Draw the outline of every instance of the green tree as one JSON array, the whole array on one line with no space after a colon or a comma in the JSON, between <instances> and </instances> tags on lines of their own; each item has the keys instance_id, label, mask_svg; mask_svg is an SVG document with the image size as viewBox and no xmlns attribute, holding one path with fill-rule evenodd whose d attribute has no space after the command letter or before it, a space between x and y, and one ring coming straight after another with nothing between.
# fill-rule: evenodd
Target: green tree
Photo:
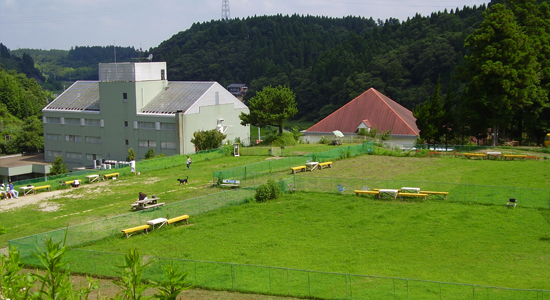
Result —
<instances>
[{"instance_id":1,"label":"green tree","mask_svg":"<svg viewBox=\"0 0 550 300\"><path fill-rule=\"evenodd\" d=\"M279 128L279 134L283 134L283 122L295 116L298 111L296 106L295 95L290 88L279 86L275 88L268 86L254 96L249 101L250 114L246 114L241 112L240 116L241 121L241 125L252 124L260 127L264 127L267 125L271 125Z\"/></svg>"},{"instance_id":2,"label":"green tree","mask_svg":"<svg viewBox=\"0 0 550 300\"><path fill-rule=\"evenodd\" d=\"M151 159L155 157L155 150L153 148L149 148L144 157L144 159Z\"/></svg>"},{"instance_id":3,"label":"green tree","mask_svg":"<svg viewBox=\"0 0 550 300\"><path fill-rule=\"evenodd\" d=\"M223 140L228 136L215 129L204 131L201 130L194 132L193 137L190 142L193 143L199 151L205 150L214 149L221 147Z\"/></svg>"},{"instance_id":4,"label":"green tree","mask_svg":"<svg viewBox=\"0 0 550 300\"><path fill-rule=\"evenodd\" d=\"M55 156L54 160L50 169L50 175L55 175L68 173L67 164L66 165L63 161L63 158L60 156Z\"/></svg>"},{"instance_id":5,"label":"green tree","mask_svg":"<svg viewBox=\"0 0 550 300\"><path fill-rule=\"evenodd\" d=\"M465 66L460 73L466 84L466 90L463 104L466 108L472 121L477 124L476 131L482 131L483 127L487 128L492 127L492 131L495 135L491 142L496 145L499 129L508 127L512 122L517 110L521 110L523 115L527 112L531 113L533 118L538 117L538 111L532 110L534 101L539 101L544 94L538 85L540 81L538 75L540 68L530 39L516 21L514 13L501 4L494 4L485 14L485 19L477 30L465 39L465 46L471 53L465 57Z\"/></svg>"},{"instance_id":6,"label":"green tree","mask_svg":"<svg viewBox=\"0 0 550 300\"><path fill-rule=\"evenodd\" d=\"M445 114L443 107L443 102L440 95L441 84L439 79L436 89L431 97L425 102L417 106L413 110L413 114L416 119L417 126L420 131L420 137L425 140L429 144L438 142L442 133L441 129L443 125L443 118Z\"/></svg>"},{"instance_id":7,"label":"green tree","mask_svg":"<svg viewBox=\"0 0 550 300\"><path fill-rule=\"evenodd\" d=\"M35 153L40 151L44 149L44 144L43 129L42 122L36 116L32 116L26 119L21 132L15 140L20 152Z\"/></svg>"},{"instance_id":8,"label":"green tree","mask_svg":"<svg viewBox=\"0 0 550 300\"><path fill-rule=\"evenodd\" d=\"M128 160L135 160L136 156L134 149L131 146L128 150Z\"/></svg>"}]
</instances>

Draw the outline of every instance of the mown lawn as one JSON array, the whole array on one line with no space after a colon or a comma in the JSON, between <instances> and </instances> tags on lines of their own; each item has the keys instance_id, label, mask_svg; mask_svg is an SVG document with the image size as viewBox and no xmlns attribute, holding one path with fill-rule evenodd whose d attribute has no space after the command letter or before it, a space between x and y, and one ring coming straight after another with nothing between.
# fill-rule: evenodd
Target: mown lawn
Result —
<instances>
[{"instance_id":1,"label":"mown lawn","mask_svg":"<svg viewBox=\"0 0 550 300\"><path fill-rule=\"evenodd\" d=\"M543 210L469 204L449 203L442 201L411 202L375 200L357 196L320 193L302 193L298 192L267 203L255 203L231 207L192 217L190 226L164 227L147 235L138 235L130 238L112 237L85 248L103 251L125 253L132 248L138 248L144 255L257 265L330 272L383 276L528 289L550 289L548 269L550 265L550 228L547 211Z\"/></svg>"},{"instance_id":2,"label":"mown lawn","mask_svg":"<svg viewBox=\"0 0 550 300\"><path fill-rule=\"evenodd\" d=\"M296 193L268 203L236 206L191 217L192 226L167 227L147 235L136 235L128 239L115 236L86 248L122 253L135 246L147 255L335 272L397 277L518 288L550 289L548 274L550 247L550 213L545 209L528 209L520 206L514 210L501 205L484 205L431 200L423 202L379 201L348 194L340 195L329 193ZM38 205L0 213L0 224L7 228L7 234L0 236L0 246L5 246L10 239L127 213L139 191L157 195L163 202L171 203L219 191L211 186L212 172L272 158L240 156L194 162L189 172L184 165L163 165L162 160L156 161L161 167L154 171L144 171L141 176L122 176L119 180L83 189L74 189L66 196L48 201L59 206L58 210L47 212L40 211ZM547 189L550 176L549 161L498 161L440 157L427 158L367 155L333 162L333 168L298 174L296 176L428 181ZM175 179L187 175L191 177L189 186L179 186ZM275 179L291 176L288 170L273 174ZM265 183L266 177L254 180Z\"/></svg>"}]
</instances>

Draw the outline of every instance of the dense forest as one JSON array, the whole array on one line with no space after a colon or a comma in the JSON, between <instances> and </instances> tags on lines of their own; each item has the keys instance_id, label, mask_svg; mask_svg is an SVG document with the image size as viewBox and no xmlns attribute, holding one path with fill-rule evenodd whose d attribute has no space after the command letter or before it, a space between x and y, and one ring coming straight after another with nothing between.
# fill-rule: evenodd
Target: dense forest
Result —
<instances>
[{"instance_id":1,"label":"dense forest","mask_svg":"<svg viewBox=\"0 0 550 300\"><path fill-rule=\"evenodd\" d=\"M318 121L368 89L373 87L414 112L425 141L433 142L462 143L465 136L487 137L487 128L513 138L538 140L550 125L547 121L533 121L549 114L548 84L550 76L548 40L550 18L546 2L534 0L507 0L494 0L488 6L458 8L433 13L429 16L417 15L405 21L390 18L384 21L360 17L337 18L293 15L260 16L196 23L155 47L145 51L131 47L76 46L68 50L48 50L18 49L11 52L11 63L0 62L5 69L13 69L37 80L44 88L58 90L76 80L97 80L97 63L105 62L139 61L153 53L153 61L167 61L168 77L170 81L216 81L226 86L232 83L246 83L249 87L245 102L267 86L287 86L295 93L298 111L294 119L310 122ZM514 45L528 42L532 46L520 48L508 46L498 39L509 39ZM531 74L519 78L505 78L498 83L490 82L507 74ZM507 53L511 57L495 56L494 47L506 52L514 50L515 54ZM496 61L505 70L499 73L487 65ZM39 74L33 74L30 70L32 58ZM500 108L486 105L492 101L500 103ZM514 57L519 57L525 64L514 63ZM2 55L11 51L2 46ZM489 120L483 113L492 114ZM491 92L482 86L491 86Z\"/></svg>"},{"instance_id":2,"label":"dense forest","mask_svg":"<svg viewBox=\"0 0 550 300\"><path fill-rule=\"evenodd\" d=\"M383 21L356 17L334 18L307 16L265 16L194 24L190 29L180 32L151 50L155 59L168 62L168 76L170 80L215 80L224 85L236 82L249 84L250 89L247 99L267 85L287 85L295 92L299 110L297 118L313 122L321 119L371 87L375 88L410 109L425 101L434 90L440 75L446 86L453 78L453 72L464 56L463 44L465 39L483 20L484 6L433 13L431 16L417 16L404 22L394 19ZM453 84L458 91L460 84Z\"/></svg>"}]
</instances>

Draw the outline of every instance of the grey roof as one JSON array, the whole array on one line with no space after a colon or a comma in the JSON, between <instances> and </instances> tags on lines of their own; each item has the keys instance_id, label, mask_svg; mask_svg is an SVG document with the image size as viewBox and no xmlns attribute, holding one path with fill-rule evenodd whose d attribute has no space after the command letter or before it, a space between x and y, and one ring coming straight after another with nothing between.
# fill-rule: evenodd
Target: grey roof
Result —
<instances>
[{"instance_id":1,"label":"grey roof","mask_svg":"<svg viewBox=\"0 0 550 300\"><path fill-rule=\"evenodd\" d=\"M214 82L169 82L168 87L162 91L147 104L139 113L174 114L179 110L184 112L189 108L216 83ZM77 81L53 101L43 109L54 110L100 111L99 92L99 81Z\"/></svg>"},{"instance_id":2,"label":"grey roof","mask_svg":"<svg viewBox=\"0 0 550 300\"><path fill-rule=\"evenodd\" d=\"M57 110L67 110L90 111L100 111L99 98L99 82L95 81L77 81L53 101L47 105L44 109Z\"/></svg>"},{"instance_id":3,"label":"grey roof","mask_svg":"<svg viewBox=\"0 0 550 300\"><path fill-rule=\"evenodd\" d=\"M168 88L162 91L145 106L139 113L173 114L180 110L184 112L189 108L216 83L214 82L170 82Z\"/></svg>"}]
</instances>

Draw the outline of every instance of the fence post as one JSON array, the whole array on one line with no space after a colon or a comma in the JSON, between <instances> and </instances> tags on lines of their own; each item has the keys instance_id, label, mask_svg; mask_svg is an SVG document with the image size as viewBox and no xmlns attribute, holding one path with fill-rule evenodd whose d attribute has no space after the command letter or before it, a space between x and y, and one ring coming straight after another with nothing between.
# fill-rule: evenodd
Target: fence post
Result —
<instances>
[{"instance_id":1,"label":"fence post","mask_svg":"<svg viewBox=\"0 0 550 300\"><path fill-rule=\"evenodd\" d=\"M231 268L232 282L232 289L235 290L235 275L234 264L231 264Z\"/></svg>"},{"instance_id":2,"label":"fence post","mask_svg":"<svg viewBox=\"0 0 550 300\"><path fill-rule=\"evenodd\" d=\"M311 296L311 288L310 277L310 273L309 271L307 272L308 276L308 294L310 298Z\"/></svg>"},{"instance_id":3,"label":"fence post","mask_svg":"<svg viewBox=\"0 0 550 300\"><path fill-rule=\"evenodd\" d=\"M290 291L289 280L289 270L287 267L286 271L287 269L287 295L290 295Z\"/></svg>"},{"instance_id":4,"label":"fence post","mask_svg":"<svg viewBox=\"0 0 550 300\"><path fill-rule=\"evenodd\" d=\"M409 279L406 279L407 285L407 299L409 299Z\"/></svg>"}]
</instances>

